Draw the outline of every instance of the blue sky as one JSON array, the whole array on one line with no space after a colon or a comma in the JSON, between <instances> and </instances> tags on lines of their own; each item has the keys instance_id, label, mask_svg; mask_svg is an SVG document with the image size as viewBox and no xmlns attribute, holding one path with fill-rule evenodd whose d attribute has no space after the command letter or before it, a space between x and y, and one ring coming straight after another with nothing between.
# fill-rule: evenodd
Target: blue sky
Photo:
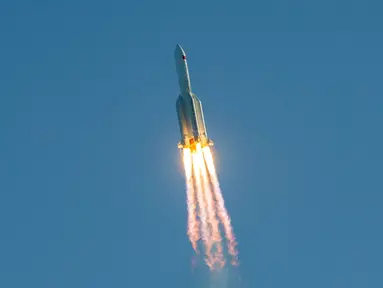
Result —
<instances>
[{"instance_id":1,"label":"blue sky","mask_svg":"<svg viewBox=\"0 0 383 288\"><path fill-rule=\"evenodd\" d=\"M287 287L382 287L382 171L383 39L380 2L363 1L261 1L235 4L231 1L188 2L172 1L21 1L0 4L0 129L0 286L8 288L35 287L93 287L209 287L209 277L202 267L192 273L190 264L193 253L186 235L186 214L184 182L177 145L179 138L175 105L178 89L173 54L176 43L181 43L188 56L193 89L203 102L208 131L216 144L217 166L225 199L239 243L241 267L228 273L241 276L242 281L231 287Z\"/></svg>"}]
</instances>

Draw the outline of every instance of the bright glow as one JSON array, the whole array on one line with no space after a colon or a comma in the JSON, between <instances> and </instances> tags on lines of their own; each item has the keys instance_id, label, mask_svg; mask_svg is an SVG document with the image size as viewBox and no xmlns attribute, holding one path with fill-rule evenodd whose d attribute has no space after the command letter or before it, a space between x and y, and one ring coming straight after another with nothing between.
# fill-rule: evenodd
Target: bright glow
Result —
<instances>
[{"instance_id":1,"label":"bright glow","mask_svg":"<svg viewBox=\"0 0 383 288\"><path fill-rule=\"evenodd\" d=\"M190 149L184 149L183 152L183 160L185 172L186 178L188 181L191 178L192 174L192 164L191 153Z\"/></svg>"}]
</instances>

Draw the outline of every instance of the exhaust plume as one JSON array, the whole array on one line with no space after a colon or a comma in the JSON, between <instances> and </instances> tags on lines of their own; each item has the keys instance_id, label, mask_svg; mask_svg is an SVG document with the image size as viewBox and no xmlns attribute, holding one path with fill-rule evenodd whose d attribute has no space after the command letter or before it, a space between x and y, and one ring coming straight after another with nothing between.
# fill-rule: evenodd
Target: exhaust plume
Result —
<instances>
[{"instance_id":1,"label":"exhaust plume","mask_svg":"<svg viewBox=\"0 0 383 288\"><path fill-rule=\"evenodd\" d=\"M200 251L198 247L199 242L205 257L205 261L211 270L219 270L223 268L226 262L224 250L223 235L226 240L227 251L231 259L231 265L238 265L238 253L236 249L236 241L228 212L225 207L223 196L220 187L211 150L208 146L202 148L199 142L194 152L189 148L183 148L183 159L186 179L188 218L188 236L194 250L198 254ZM222 234L220 230L220 223L223 229Z\"/></svg>"}]
</instances>

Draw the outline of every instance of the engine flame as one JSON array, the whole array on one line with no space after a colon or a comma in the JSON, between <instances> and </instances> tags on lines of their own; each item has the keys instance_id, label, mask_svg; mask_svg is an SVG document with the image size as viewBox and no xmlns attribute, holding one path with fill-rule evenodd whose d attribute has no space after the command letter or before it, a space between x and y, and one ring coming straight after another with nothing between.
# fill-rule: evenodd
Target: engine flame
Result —
<instances>
[{"instance_id":1,"label":"engine flame","mask_svg":"<svg viewBox=\"0 0 383 288\"><path fill-rule=\"evenodd\" d=\"M201 242L205 257L205 261L211 270L215 270L223 268L226 262L223 248L224 245L220 229L220 222L223 228L223 233L226 239L228 254L231 256L231 265L238 265L238 253L236 249L236 242L230 218L225 206L224 201L215 167L213 156L211 150L208 146L201 148L200 142L196 144L196 149L183 148L183 160L186 179L188 218L188 236L194 250L198 255L199 251L198 246L199 240L203 240Z\"/></svg>"}]
</instances>

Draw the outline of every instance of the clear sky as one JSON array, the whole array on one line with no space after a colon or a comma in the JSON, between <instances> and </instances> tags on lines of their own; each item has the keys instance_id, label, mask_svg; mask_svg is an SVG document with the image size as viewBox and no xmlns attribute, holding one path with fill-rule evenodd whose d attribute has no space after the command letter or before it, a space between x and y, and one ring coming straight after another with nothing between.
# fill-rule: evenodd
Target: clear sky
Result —
<instances>
[{"instance_id":1,"label":"clear sky","mask_svg":"<svg viewBox=\"0 0 383 288\"><path fill-rule=\"evenodd\" d=\"M225 199L239 243L241 265L238 272L243 282L232 286L250 288L383 287L382 208L383 39L380 1L288 1L195 1L33 1L19 0L0 3L0 288L74 288L129 287L206 288L209 282L202 268L191 272L192 250L187 238L184 182L178 148L179 134L175 105L178 89L173 53L176 44L180 42L188 56L193 89L202 100L208 132L216 144L217 165Z\"/></svg>"}]
</instances>

